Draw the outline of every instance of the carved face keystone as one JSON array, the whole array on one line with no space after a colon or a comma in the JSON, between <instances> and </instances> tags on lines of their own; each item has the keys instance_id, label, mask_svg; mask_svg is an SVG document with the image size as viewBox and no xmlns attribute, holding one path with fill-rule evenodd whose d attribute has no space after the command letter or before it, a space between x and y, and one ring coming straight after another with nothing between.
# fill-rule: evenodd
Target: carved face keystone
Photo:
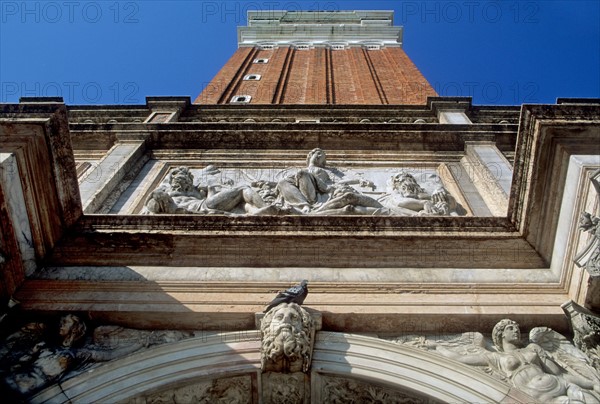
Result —
<instances>
[{"instance_id":1,"label":"carved face keystone","mask_svg":"<svg viewBox=\"0 0 600 404\"><path fill-rule=\"evenodd\" d=\"M271 324L271 329L274 334L278 334L283 333L290 334L301 331L302 327L302 321L296 310L288 307L282 307L284 308L277 309L273 317Z\"/></svg>"}]
</instances>

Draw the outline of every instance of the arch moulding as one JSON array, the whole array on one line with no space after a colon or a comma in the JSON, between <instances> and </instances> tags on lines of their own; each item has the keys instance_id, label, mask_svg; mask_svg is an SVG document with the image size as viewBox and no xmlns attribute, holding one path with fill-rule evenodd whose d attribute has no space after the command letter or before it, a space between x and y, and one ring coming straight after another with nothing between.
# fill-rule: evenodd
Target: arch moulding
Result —
<instances>
[{"instance_id":1,"label":"arch moulding","mask_svg":"<svg viewBox=\"0 0 600 404\"><path fill-rule=\"evenodd\" d=\"M260 331L251 331L205 335L149 349L84 371L76 376L47 388L32 398L33 403L51 402L56 403L118 402L141 403L153 402L160 397L167 397L174 402L236 402L260 403L277 402L277 397L296 394L305 403L327 402L334 396L338 397L371 394L390 402L397 402L397 398L415 400L405 402L445 403L474 402L535 402L531 398L503 383L474 368L448 359L434 353L372 337L323 331L317 333L311 371L308 375L298 373L289 375L260 373ZM294 382L300 383L302 387L294 386Z\"/></svg>"}]
</instances>

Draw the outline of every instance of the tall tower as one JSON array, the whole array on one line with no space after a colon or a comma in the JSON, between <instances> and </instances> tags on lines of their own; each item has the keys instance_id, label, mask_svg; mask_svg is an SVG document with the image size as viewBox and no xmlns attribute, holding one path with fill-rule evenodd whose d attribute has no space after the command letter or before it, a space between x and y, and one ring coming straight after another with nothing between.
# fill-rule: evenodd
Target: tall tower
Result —
<instances>
[{"instance_id":1,"label":"tall tower","mask_svg":"<svg viewBox=\"0 0 600 404\"><path fill-rule=\"evenodd\" d=\"M278 11L249 11L248 16L248 27L238 27L238 49L194 102L198 104L221 104L236 103L271 104L425 104L427 96L436 96L435 91L407 56L402 48L402 27L393 27L393 11L344 11L340 12Z\"/></svg>"}]
</instances>

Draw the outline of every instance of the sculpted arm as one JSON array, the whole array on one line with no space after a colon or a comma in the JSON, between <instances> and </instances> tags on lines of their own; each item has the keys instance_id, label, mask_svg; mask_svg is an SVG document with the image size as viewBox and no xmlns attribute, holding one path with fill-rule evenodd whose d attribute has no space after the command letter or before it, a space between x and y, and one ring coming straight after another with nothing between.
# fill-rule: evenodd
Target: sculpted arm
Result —
<instances>
[{"instance_id":1,"label":"sculpted arm","mask_svg":"<svg viewBox=\"0 0 600 404\"><path fill-rule=\"evenodd\" d=\"M348 179L344 179L336 182L337 184L354 185L358 185L362 187L368 187L373 189L374 190L376 188L373 182L371 181L359 178L352 178Z\"/></svg>"},{"instance_id":2,"label":"sculpted arm","mask_svg":"<svg viewBox=\"0 0 600 404\"><path fill-rule=\"evenodd\" d=\"M84 359L90 360L94 362L101 362L110 361L117 358L130 354L144 347L143 343L136 343L123 347L110 350L92 349L88 349L84 348L77 350L76 354L79 358Z\"/></svg>"},{"instance_id":3,"label":"sculpted arm","mask_svg":"<svg viewBox=\"0 0 600 404\"><path fill-rule=\"evenodd\" d=\"M322 179L318 176L315 176L316 185L319 192L324 193L328 193L331 189L331 187Z\"/></svg>"},{"instance_id":4,"label":"sculpted arm","mask_svg":"<svg viewBox=\"0 0 600 404\"><path fill-rule=\"evenodd\" d=\"M538 358L540 359L541 365L544 371L549 374L560 375L562 372L562 370L556 363L547 353L543 348L536 344L530 344L527 348L534 350L537 354Z\"/></svg>"},{"instance_id":5,"label":"sculpted arm","mask_svg":"<svg viewBox=\"0 0 600 404\"><path fill-rule=\"evenodd\" d=\"M485 354L460 354L440 345L436 345L436 351L442 355L465 364L477 366L488 366L489 362Z\"/></svg>"},{"instance_id":6,"label":"sculpted arm","mask_svg":"<svg viewBox=\"0 0 600 404\"><path fill-rule=\"evenodd\" d=\"M542 370L548 374L551 374L564 377L563 378L567 381L585 389L593 390L600 393L600 384L599 384L580 375L569 372L565 372L562 367L558 365L555 361L543 348L536 344L530 344L528 348L532 349L536 352L541 363Z\"/></svg>"}]
</instances>

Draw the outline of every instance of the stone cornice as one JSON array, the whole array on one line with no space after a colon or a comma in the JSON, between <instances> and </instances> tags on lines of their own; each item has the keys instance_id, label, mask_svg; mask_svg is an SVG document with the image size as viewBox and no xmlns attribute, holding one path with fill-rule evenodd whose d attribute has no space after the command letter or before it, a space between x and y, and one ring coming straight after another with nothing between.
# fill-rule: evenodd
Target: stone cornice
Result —
<instances>
[{"instance_id":1,"label":"stone cornice","mask_svg":"<svg viewBox=\"0 0 600 404\"><path fill-rule=\"evenodd\" d=\"M238 28L238 46L253 46L268 43L277 46L285 46L300 43L308 44L312 46L340 42L348 44L376 43L387 46L402 46L402 27L393 27L393 12L387 11L341 12L329 12L325 11L311 12L298 12L270 11L248 11L248 26Z\"/></svg>"}]
</instances>

